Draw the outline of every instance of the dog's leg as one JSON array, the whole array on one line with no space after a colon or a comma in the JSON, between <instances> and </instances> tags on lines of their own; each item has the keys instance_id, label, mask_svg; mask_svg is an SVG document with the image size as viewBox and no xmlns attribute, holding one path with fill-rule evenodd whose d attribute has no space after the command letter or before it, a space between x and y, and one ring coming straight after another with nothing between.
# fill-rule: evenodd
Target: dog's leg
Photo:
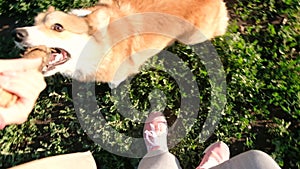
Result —
<instances>
[{"instance_id":1,"label":"dog's leg","mask_svg":"<svg viewBox=\"0 0 300 169\"><path fill-rule=\"evenodd\" d=\"M122 79L110 82L108 84L111 89L115 89L116 88L124 81L129 77L125 77Z\"/></svg>"},{"instance_id":2,"label":"dog's leg","mask_svg":"<svg viewBox=\"0 0 300 169\"><path fill-rule=\"evenodd\" d=\"M75 16L83 17L88 15L92 13L92 11L85 9L73 9L68 13L70 14L77 15Z\"/></svg>"}]
</instances>

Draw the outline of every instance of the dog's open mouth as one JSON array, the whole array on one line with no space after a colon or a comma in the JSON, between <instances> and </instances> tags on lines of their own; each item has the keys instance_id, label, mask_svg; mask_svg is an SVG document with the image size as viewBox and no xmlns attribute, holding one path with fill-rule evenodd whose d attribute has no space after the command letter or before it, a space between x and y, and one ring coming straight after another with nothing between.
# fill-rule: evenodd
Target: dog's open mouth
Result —
<instances>
[{"instance_id":1,"label":"dog's open mouth","mask_svg":"<svg viewBox=\"0 0 300 169\"><path fill-rule=\"evenodd\" d=\"M40 46L35 46L26 48L21 56L25 58L36 58L40 57L43 60L40 70L42 73L46 73L48 71L55 69L55 67L63 64L67 62L71 57L70 53L65 50L61 48L51 47L47 47L43 45L38 45Z\"/></svg>"},{"instance_id":2,"label":"dog's open mouth","mask_svg":"<svg viewBox=\"0 0 300 169\"><path fill-rule=\"evenodd\" d=\"M42 71L43 73L54 69L56 66L61 65L68 61L71 57L71 55L65 50L61 48L51 48L51 54L47 57L49 57L47 62L46 63L43 67Z\"/></svg>"}]
</instances>

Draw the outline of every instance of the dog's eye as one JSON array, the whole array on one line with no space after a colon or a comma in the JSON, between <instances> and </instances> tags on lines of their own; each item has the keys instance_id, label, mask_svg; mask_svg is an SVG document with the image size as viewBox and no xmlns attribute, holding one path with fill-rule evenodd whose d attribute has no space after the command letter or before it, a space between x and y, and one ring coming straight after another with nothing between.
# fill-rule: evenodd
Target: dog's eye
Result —
<instances>
[{"instance_id":1,"label":"dog's eye","mask_svg":"<svg viewBox=\"0 0 300 169\"><path fill-rule=\"evenodd\" d=\"M64 31L64 29L62 25L57 23L53 25L51 29L55 31L60 32Z\"/></svg>"}]
</instances>

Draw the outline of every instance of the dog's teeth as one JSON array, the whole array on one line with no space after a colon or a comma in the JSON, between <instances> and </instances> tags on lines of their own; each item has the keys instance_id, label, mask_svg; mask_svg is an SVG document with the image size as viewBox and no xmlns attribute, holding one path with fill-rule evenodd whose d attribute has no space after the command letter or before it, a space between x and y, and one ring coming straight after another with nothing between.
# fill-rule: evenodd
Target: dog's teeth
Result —
<instances>
[{"instance_id":1,"label":"dog's teeth","mask_svg":"<svg viewBox=\"0 0 300 169\"><path fill-rule=\"evenodd\" d=\"M61 58L59 54L58 56L56 56L55 60L56 62L60 61L60 57Z\"/></svg>"},{"instance_id":2,"label":"dog's teeth","mask_svg":"<svg viewBox=\"0 0 300 169\"><path fill-rule=\"evenodd\" d=\"M54 63L59 61L63 59L63 56L60 54L55 54L53 62L52 60L51 63Z\"/></svg>"}]
</instances>

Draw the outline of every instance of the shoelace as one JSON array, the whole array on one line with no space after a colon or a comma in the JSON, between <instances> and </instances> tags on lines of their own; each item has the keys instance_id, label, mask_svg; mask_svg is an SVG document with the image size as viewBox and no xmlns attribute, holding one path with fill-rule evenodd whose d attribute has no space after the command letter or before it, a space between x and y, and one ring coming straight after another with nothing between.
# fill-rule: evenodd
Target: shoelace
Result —
<instances>
[{"instance_id":1,"label":"shoelace","mask_svg":"<svg viewBox=\"0 0 300 169\"><path fill-rule=\"evenodd\" d=\"M155 131L155 128L153 124L152 123L148 124L150 125L151 131L147 130L144 131L146 140L150 145L148 145L149 149L148 147L149 150L153 148L154 147L159 146L157 143L156 139L158 136Z\"/></svg>"},{"instance_id":2,"label":"shoelace","mask_svg":"<svg viewBox=\"0 0 300 169\"><path fill-rule=\"evenodd\" d=\"M147 146L148 151L154 149L152 148L157 147L160 149L167 149L167 141L166 143L167 135L167 126L166 122L161 121L159 122L158 122L156 131L155 128L154 124L150 123L150 130L146 130L144 131L145 135L145 139L147 142L148 143Z\"/></svg>"}]
</instances>

